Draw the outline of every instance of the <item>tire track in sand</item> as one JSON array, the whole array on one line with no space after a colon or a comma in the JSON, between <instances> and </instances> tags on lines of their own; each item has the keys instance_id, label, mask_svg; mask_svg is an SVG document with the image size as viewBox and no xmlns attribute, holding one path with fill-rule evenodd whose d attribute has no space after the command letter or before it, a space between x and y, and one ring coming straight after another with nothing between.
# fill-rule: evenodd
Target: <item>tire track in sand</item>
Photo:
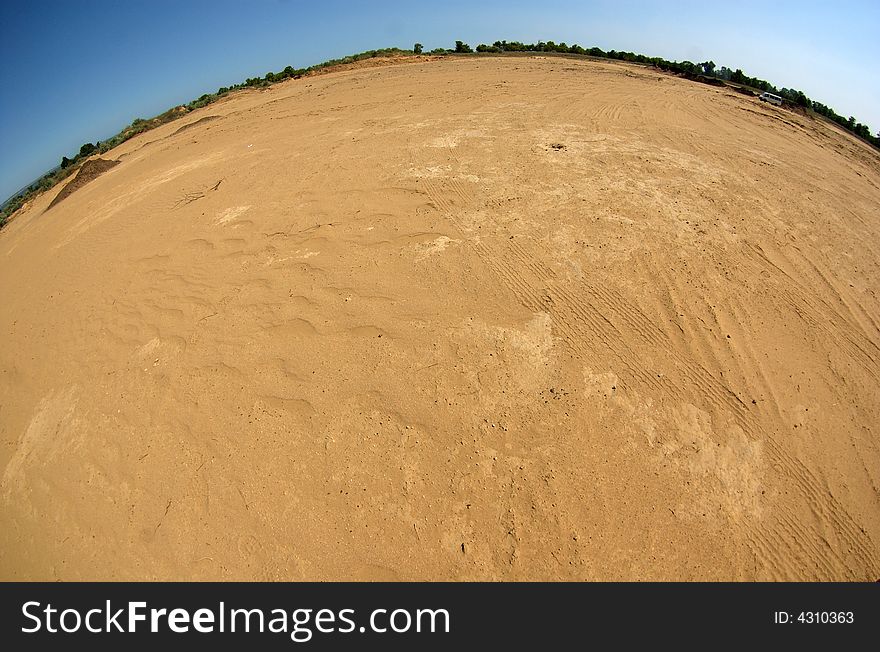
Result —
<instances>
[{"instance_id":1,"label":"tire track in sand","mask_svg":"<svg viewBox=\"0 0 880 652\"><path fill-rule=\"evenodd\" d=\"M700 363L692 363L688 374L698 388L709 388L713 391L706 397L715 408L729 407L736 422L751 441L763 441L769 457L770 465L791 481L803 504L809 505L818 526L814 528L796 521L784 514L784 510L775 510L771 517L773 523L764 523L765 527L753 526L749 544L770 567L775 566L785 571L783 579L799 579L798 569L814 567L817 579L826 580L844 579L855 580L870 579L877 575L880 564L876 548L868 535L839 501L811 470L782 446L769 425L769 414L765 417L766 424L736 396L734 392L725 386L723 392L710 386L712 375ZM758 369L758 381L769 395L776 396L755 358L747 355L746 360L734 359L742 376L749 369ZM646 272L661 286L666 288L670 296L675 297L672 280L663 270L646 263ZM767 550L781 542L801 561L800 565L789 562L782 564L776 555L767 556ZM842 549L847 550L854 556L852 560L838 553L824 538L823 530L831 530L843 543ZM678 362L684 358L683 354L670 346L669 352ZM779 416L778 406L771 406Z\"/></svg>"},{"instance_id":2,"label":"tire track in sand","mask_svg":"<svg viewBox=\"0 0 880 652\"><path fill-rule=\"evenodd\" d=\"M825 488L813 472L783 448L745 403L725 382L684 352L643 312L613 289L583 282L561 279L552 268L535 259L515 237L495 245L470 237L473 231L465 226L458 212L474 199L460 181L424 179L424 187L433 204L450 219L479 258L528 310L547 312L565 345L582 359L594 362L606 361L609 353L620 363L622 382L649 389L657 398L668 397L680 403L703 402L712 412L729 415L751 441L763 441L773 465L792 481L804 502L812 506L819 525L818 531L782 513L774 514L772 523L750 527L744 541L765 572L777 579L797 579L806 571L823 580L840 579L860 579L877 574L878 560L873 544L840 502ZM632 334L646 346L660 351L673 362L685 386L666 375L650 373L630 362L639 359L638 355L623 343L621 333ZM830 528L850 554L842 557L821 535L822 526ZM786 548L793 551L796 562L776 552ZM670 282L659 270L654 270L660 282Z\"/></svg>"}]
</instances>

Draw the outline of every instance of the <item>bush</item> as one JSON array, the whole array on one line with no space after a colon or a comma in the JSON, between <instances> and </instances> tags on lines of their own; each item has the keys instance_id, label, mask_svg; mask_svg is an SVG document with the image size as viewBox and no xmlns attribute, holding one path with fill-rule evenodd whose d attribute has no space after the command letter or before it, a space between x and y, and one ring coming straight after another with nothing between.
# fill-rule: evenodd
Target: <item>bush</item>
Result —
<instances>
[{"instance_id":1,"label":"bush","mask_svg":"<svg viewBox=\"0 0 880 652\"><path fill-rule=\"evenodd\" d=\"M423 45L420 43L415 43L413 47L413 53L416 54L422 54L423 50Z\"/></svg>"},{"instance_id":2,"label":"bush","mask_svg":"<svg viewBox=\"0 0 880 652\"><path fill-rule=\"evenodd\" d=\"M455 53L472 53L473 51L470 46L462 41L458 40L455 43Z\"/></svg>"}]
</instances>

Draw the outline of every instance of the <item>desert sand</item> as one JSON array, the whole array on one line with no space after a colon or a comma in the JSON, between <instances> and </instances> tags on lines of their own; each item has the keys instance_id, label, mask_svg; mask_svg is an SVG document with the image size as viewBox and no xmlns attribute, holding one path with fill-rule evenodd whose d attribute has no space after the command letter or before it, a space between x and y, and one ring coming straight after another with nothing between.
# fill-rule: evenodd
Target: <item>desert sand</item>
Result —
<instances>
[{"instance_id":1,"label":"desert sand","mask_svg":"<svg viewBox=\"0 0 880 652\"><path fill-rule=\"evenodd\" d=\"M47 210L59 187L36 199L0 233L0 579L509 580L875 580L880 578L880 366L880 155L829 124L780 109L741 94L614 62L533 56L448 59L344 70L239 93L129 141L102 157L120 162Z\"/></svg>"}]
</instances>

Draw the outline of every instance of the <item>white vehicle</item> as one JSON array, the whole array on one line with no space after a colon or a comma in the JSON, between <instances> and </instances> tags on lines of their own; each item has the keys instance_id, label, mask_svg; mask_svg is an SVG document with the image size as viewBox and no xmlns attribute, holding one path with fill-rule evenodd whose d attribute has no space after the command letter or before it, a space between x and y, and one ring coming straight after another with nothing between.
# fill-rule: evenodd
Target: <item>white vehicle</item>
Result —
<instances>
[{"instance_id":1,"label":"white vehicle","mask_svg":"<svg viewBox=\"0 0 880 652\"><path fill-rule=\"evenodd\" d=\"M759 100L768 102L775 105L782 105L783 101L781 97L777 95L768 92L764 92L759 96Z\"/></svg>"}]
</instances>

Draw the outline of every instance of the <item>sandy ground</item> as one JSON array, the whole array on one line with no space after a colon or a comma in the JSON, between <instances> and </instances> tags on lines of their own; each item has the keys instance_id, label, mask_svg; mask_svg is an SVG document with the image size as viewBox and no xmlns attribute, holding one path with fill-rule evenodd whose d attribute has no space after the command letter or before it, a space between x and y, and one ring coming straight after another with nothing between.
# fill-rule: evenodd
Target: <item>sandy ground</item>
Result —
<instances>
[{"instance_id":1,"label":"sandy ground","mask_svg":"<svg viewBox=\"0 0 880 652\"><path fill-rule=\"evenodd\" d=\"M875 580L880 577L880 390L880 155L836 129L732 92L621 64L534 57L458 59L338 72L237 95L180 120L140 136L104 156L122 163L45 212L57 190L42 196L0 234L0 578L5 579L530 579Z\"/></svg>"}]
</instances>

